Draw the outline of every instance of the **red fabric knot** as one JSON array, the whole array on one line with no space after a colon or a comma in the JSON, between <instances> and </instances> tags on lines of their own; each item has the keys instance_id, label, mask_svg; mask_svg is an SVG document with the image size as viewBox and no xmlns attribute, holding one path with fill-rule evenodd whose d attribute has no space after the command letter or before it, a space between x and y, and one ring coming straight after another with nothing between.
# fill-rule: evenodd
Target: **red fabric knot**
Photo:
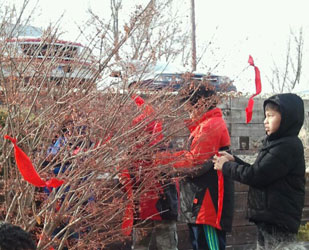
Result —
<instances>
[{"instance_id":1,"label":"red fabric knot","mask_svg":"<svg viewBox=\"0 0 309 250\"><path fill-rule=\"evenodd\" d=\"M16 139L11 137L7 135L5 135L4 138L10 140L15 146L17 142L17 140Z\"/></svg>"},{"instance_id":2,"label":"red fabric knot","mask_svg":"<svg viewBox=\"0 0 309 250\"><path fill-rule=\"evenodd\" d=\"M137 106L142 106L145 102L143 98L137 95L132 95L132 97L131 97L135 102Z\"/></svg>"},{"instance_id":3,"label":"red fabric knot","mask_svg":"<svg viewBox=\"0 0 309 250\"><path fill-rule=\"evenodd\" d=\"M133 189L131 181L130 173L129 173L128 169L124 169L121 173L121 179L127 194L128 202L125 209L122 221L121 229L122 227L122 233L128 237L131 233L133 228L134 218L134 212L133 193Z\"/></svg>"}]
</instances>

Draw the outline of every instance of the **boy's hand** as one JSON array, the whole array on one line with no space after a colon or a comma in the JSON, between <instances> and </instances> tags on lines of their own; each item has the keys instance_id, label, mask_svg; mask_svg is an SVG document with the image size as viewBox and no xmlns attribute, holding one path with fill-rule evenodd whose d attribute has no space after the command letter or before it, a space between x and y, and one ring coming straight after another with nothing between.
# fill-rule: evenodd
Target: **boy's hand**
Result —
<instances>
[{"instance_id":1,"label":"boy's hand","mask_svg":"<svg viewBox=\"0 0 309 250\"><path fill-rule=\"evenodd\" d=\"M224 163L229 161L233 161L235 160L233 156L230 154L224 151L220 152L219 151L219 156L215 155L213 159L214 167L215 170L222 170L223 165Z\"/></svg>"},{"instance_id":2,"label":"boy's hand","mask_svg":"<svg viewBox=\"0 0 309 250\"><path fill-rule=\"evenodd\" d=\"M229 162L230 161L235 161L235 160L234 156L225 151L220 151L219 154L220 157L223 156L227 158Z\"/></svg>"}]
</instances>

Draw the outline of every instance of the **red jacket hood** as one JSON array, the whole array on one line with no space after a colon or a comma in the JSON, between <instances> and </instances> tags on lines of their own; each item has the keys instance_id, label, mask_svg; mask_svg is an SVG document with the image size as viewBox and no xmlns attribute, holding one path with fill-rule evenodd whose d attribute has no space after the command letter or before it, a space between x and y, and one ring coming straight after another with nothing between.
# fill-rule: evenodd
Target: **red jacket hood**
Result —
<instances>
[{"instance_id":1,"label":"red jacket hood","mask_svg":"<svg viewBox=\"0 0 309 250\"><path fill-rule=\"evenodd\" d=\"M222 117L222 112L220 108L215 108L213 109L208 111L202 115L201 119L197 120L199 121L194 122L190 119L186 120L186 123L190 132L194 131L197 126L201 123L210 118L215 117Z\"/></svg>"}]
</instances>

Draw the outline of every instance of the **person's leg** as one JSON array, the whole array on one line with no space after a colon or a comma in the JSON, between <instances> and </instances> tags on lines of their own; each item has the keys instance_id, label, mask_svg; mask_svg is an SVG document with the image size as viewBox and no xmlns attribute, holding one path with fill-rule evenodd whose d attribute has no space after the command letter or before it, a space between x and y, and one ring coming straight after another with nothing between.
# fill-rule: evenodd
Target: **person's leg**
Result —
<instances>
[{"instance_id":1,"label":"person's leg","mask_svg":"<svg viewBox=\"0 0 309 250\"><path fill-rule=\"evenodd\" d=\"M189 223L188 225L190 237L191 242L193 250L208 250L207 242L205 236L204 232L203 225L199 224L193 224Z\"/></svg>"},{"instance_id":2,"label":"person's leg","mask_svg":"<svg viewBox=\"0 0 309 250\"><path fill-rule=\"evenodd\" d=\"M148 250L149 248L150 243L152 235L152 232L154 228L154 224L153 221L149 221L147 222L142 222L142 223L135 226L134 225L133 232L133 236L132 249L137 250Z\"/></svg>"},{"instance_id":3,"label":"person's leg","mask_svg":"<svg viewBox=\"0 0 309 250\"><path fill-rule=\"evenodd\" d=\"M272 226L271 229L273 231L269 232L266 245L267 249L277 250L279 249L283 249L289 245L291 243L296 241L296 234L286 232L276 226Z\"/></svg>"},{"instance_id":4,"label":"person's leg","mask_svg":"<svg viewBox=\"0 0 309 250\"><path fill-rule=\"evenodd\" d=\"M264 250L265 248L264 232L263 227L261 225L257 224L257 246L256 250Z\"/></svg>"},{"instance_id":5,"label":"person's leg","mask_svg":"<svg viewBox=\"0 0 309 250\"><path fill-rule=\"evenodd\" d=\"M278 244L272 248L274 249L272 250L279 250L283 249L288 250L295 249L308 249L307 247L305 248L304 247L297 244L298 243L297 241L296 234L289 234L285 235L282 235L288 240L280 240L283 238L280 238Z\"/></svg>"},{"instance_id":6,"label":"person's leg","mask_svg":"<svg viewBox=\"0 0 309 250\"><path fill-rule=\"evenodd\" d=\"M188 225L188 226L190 238L193 250L198 250L198 228L196 224L190 224L192 223L186 225Z\"/></svg>"},{"instance_id":7,"label":"person's leg","mask_svg":"<svg viewBox=\"0 0 309 250\"><path fill-rule=\"evenodd\" d=\"M219 238L217 233L217 229L209 225L203 225L204 232L208 247L209 250L224 250L225 248L225 243L223 235L220 234L221 239L220 239L222 242L222 248L220 248Z\"/></svg>"},{"instance_id":8,"label":"person's leg","mask_svg":"<svg viewBox=\"0 0 309 250\"><path fill-rule=\"evenodd\" d=\"M295 242L296 238L296 234L291 233L283 231L282 229L276 226L263 223L257 225L258 231L258 239L257 250L261 250L283 249L278 247L280 246L284 247L288 244L292 242Z\"/></svg>"},{"instance_id":9,"label":"person's leg","mask_svg":"<svg viewBox=\"0 0 309 250\"><path fill-rule=\"evenodd\" d=\"M217 237L218 237L219 247L220 250L225 250L226 248L226 232L224 230L220 230L216 229Z\"/></svg>"},{"instance_id":10,"label":"person's leg","mask_svg":"<svg viewBox=\"0 0 309 250\"><path fill-rule=\"evenodd\" d=\"M261 227L260 228L260 239L262 238L262 241L260 240L261 244L257 245L259 246L259 250L271 250L278 246L279 243L277 239L272 226L264 225Z\"/></svg>"},{"instance_id":11,"label":"person's leg","mask_svg":"<svg viewBox=\"0 0 309 250\"><path fill-rule=\"evenodd\" d=\"M177 228L176 221L172 220L164 220L162 221L154 221L155 227L155 235L157 250L178 250L177 246L178 244Z\"/></svg>"}]
</instances>

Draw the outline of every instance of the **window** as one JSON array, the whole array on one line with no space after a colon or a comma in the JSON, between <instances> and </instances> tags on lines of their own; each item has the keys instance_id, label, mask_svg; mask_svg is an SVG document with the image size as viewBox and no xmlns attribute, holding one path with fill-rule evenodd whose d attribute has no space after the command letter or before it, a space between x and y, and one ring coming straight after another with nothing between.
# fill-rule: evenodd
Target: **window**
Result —
<instances>
[{"instance_id":1,"label":"window","mask_svg":"<svg viewBox=\"0 0 309 250\"><path fill-rule=\"evenodd\" d=\"M247 136L240 136L239 139L239 149L242 150L249 150L249 137Z\"/></svg>"}]
</instances>

